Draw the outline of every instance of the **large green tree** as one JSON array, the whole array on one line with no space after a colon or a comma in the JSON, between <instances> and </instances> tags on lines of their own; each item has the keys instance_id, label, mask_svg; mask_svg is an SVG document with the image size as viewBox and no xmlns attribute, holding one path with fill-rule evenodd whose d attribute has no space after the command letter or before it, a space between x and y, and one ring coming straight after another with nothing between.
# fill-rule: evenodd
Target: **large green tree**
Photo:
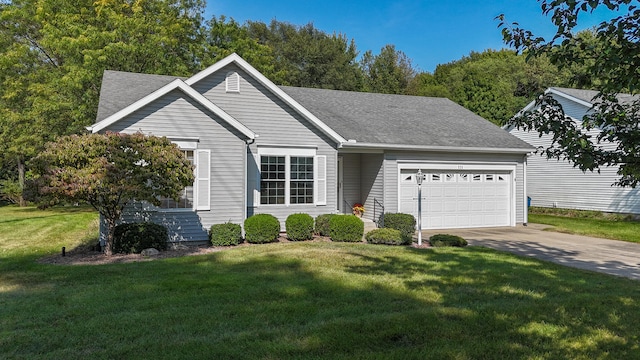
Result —
<instances>
[{"instance_id":1,"label":"large green tree","mask_svg":"<svg viewBox=\"0 0 640 360\"><path fill-rule=\"evenodd\" d=\"M94 121L97 108L99 89L104 69L179 75L187 75L202 67L204 53L202 25L203 0L149 0L143 1L113 0L14 0L0 5L0 165L4 177L17 179L23 187L27 160L36 154L45 144L61 135L79 132Z\"/></svg>"},{"instance_id":2,"label":"large green tree","mask_svg":"<svg viewBox=\"0 0 640 360\"><path fill-rule=\"evenodd\" d=\"M410 82L415 76L417 72L413 67L411 60L404 52L397 50L394 45L386 45L381 49L379 54L374 55L370 50L364 53L360 63L365 75L364 90L370 92L394 94L404 94Z\"/></svg>"},{"instance_id":3,"label":"large green tree","mask_svg":"<svg viewBox=\"0 0 640 360\"><path fill-rule=\"evenodd\" d=\"M275 80L283 85L344 90L362 90L362 72L357 61L358 52L354 40L349 40L342 34L328 34L316 28L310 23L303 26L299 26L274 20L268 25L261 22L249 21L246 25L250 35L260 43L267 46L273 51L275 71L278 75Z\"/></svg>"},{"instance_id":4,"label":"large green tree","mask_svg":"<svg viewBox=\"0 0 640 360\"><path fill-rule=\"evenodd\" d=\"M550 96L541 96L537 101L540 109L517 116L512 121L513 125L526 130L552 135L552 144L544 150L548 158L568 159L583 171L593 171L602 166L619 166L619 178L615 185L636 187L640 181L640 98L620 95L625 93L636 94L640 88L640 57L638 51L640 13L637 0L542 0L541 5L542 14L549 15L557 31L551 40L536 36L530 31L520 27L517 23L506 23L503 15L499 17L505 42L533 57L548 56L553 63L562 68L577 64L584 66L597 82L594 87L600 92L593 100L595 111L588 113L578 124L565 115L561 105ZM610 10L611 19L603 21L595 27L593 40L575 36L574 30L578 24L579 16L586 16L600 7ZM592 136L591 129L600 129ZM601 146L604 144L613 144L616 146Z\"/></svg>"},{"instance_id":5,"label":"large green tree","mask_svg":"<svg viewBox=\"0 0 640 360\"><path fill-rule=\"evenodd\" d=\"M193 168L190 162L179 149L166 138L147 136L140 133L132 134L107 133L63 136L56 141L47 144L46 148L32 160L34 175L30 188L33 200L42 206L50 206L62 202L87 202L101 214L108 227L105 254L110 256L112 251L114 229L126 205L135 200L149 202L155 205L160 205L160 197L178 198L180 192L194 181Z\"/></svg>"},{"instance_id":6,"label":"large green tree","mask_svg":"<svg viewBox=\"0 0 640 360\"><path fill-rule=\"evenodd\" d=\"M544 57L526 62L524 56L516 54L514 50L486 50L482 52L472 52L467 56L453 62L438 65L433 74L425 73L418 74L409 84L407 93L413 95L446 97L487 119L497 124L503 124L548 86L568 86L568 77L565 73L560 71Z\"/></svg>"}]
</instances>

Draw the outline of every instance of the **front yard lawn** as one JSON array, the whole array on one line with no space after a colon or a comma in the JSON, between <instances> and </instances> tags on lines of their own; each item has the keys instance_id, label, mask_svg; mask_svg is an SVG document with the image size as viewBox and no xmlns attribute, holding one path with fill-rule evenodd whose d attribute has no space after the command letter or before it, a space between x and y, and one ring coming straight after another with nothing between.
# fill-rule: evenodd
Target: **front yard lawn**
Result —
<instances>
[{"instance_id":1,"label":"front yard lawn","mask_svg":"<svg viewBox=\"0 0 640 360\"><path fill-rule=\"evenodd\" d=\"M0 206L0 358L23 359L99 359L124 358L185 359L280 359L284 358L351 359L627 359L640 357L640 282L565 267L477 247L425 249L316 241L243 246L205 255L136 263L87 266L42 265L34 261L44 253L56 253L63 244L88 242L86 226L95 223L95 214L82 212L39 211L35 209L13 216L22 209ZM45 219L86 225L48 230ZM31 241L44 231L48 240Z\"/></svg>"},{"instance_id":2,"label":"front yard lawn","mask_svg":"<svg viewBox=\"0 0 640 360\"><path fill-rule=\"evenodd\" d=\"M628 219L622 216L608 215L590 211L563 211L559 210L555 213L540 209L532 208L529 217L529 222L555 226L554 231L611 239L640 243L640 222Z\"/></svg>"}]
</instances>

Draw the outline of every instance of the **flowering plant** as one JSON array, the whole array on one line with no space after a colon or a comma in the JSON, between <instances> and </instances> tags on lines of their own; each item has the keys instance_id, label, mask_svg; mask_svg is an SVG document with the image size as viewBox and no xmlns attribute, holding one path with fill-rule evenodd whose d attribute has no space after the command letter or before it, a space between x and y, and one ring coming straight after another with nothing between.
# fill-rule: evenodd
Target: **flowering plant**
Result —
<instances>
[{"instance_id":1,"label":"flowering plant","mask_svg":"<svg viewBox=\"0 0 640 360\"><path fill-rule=\"evenodd\" d=\"M365 211L364 205L360 203L355 203L352 208L353 212L356 213L364 213Z\"/></svg>"}]
</instances>

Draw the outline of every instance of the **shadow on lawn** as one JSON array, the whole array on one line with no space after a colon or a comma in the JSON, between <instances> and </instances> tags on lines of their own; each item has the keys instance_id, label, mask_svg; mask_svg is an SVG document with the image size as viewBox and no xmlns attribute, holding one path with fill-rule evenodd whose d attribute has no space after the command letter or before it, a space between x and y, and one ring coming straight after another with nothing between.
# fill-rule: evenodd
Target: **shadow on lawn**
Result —
<instances>
[{"instance_id":1,"label":"shadow on lawn","mask_svg":"<svg viewBox=\"0 0 640 360\"><path fill-rule=\"evenodd\" d=\"M38 277L42 279L19 290L0 291L2 310L0 330L9 336L0 341L0 349L9 357L47 354L48 358L90 357L121 358L140 356L150 358L460 358L595 358L599 357L630 358L637 354L638 328L640 309L635 300L623 301L618 292L624 280L598 282L586 280L580 273L558 275L561 269L532 260L497 255L490 250L478 248L436 251L406 248L371 247L366 245L339 246L329 243L308 244L274 244L164 261L99 266L49 267L33 271L27 278ZM601 294L602 307L583 303L585 299L593 300L593 292Z\"/></svg>"}]
</instances>

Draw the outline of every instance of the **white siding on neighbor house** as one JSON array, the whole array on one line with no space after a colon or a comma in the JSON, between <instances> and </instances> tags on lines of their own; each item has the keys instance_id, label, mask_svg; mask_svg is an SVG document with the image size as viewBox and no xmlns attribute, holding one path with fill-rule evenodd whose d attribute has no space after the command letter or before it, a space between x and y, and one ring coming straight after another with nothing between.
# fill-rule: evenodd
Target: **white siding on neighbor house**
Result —
<instances>
[{"instance_id":1,"label":"white siding on neighbor house","mask_svg":"<svg viewBox=\"0 0 640 360\"><path fill-rule=\"evenodd\" d=\"M296 213L307 213L314 217L321 214L336 212L337 206L336 200L337 144L281 100L265 87L234 64L230 65L191 86L259 136L250 147L251 156L258 154L258 147L279 147L309 149L315 149L317 156L326 156L326 205L305 204L293 205L263 205L253 206L249 203L248 216L257 213L268 213L278 217L284 230L284 222L289 214ZM235 71L240 75L239 92L226 92L225 81L226 74ZM247 191L254 191L257 181L247 182Z\"/></svg>"},{"instance_id":2,"label":"white siding on neighbor house","mask_svg":"<svg viewBox=\"0 0 640 360\"><path fill-rule=\"evenodd\" d=\"M489 168L493 165L499 166L504 165L511 165L515 166L515 170L514 174L516 183L514 196L515 202L515 223L523 223L525 218L524 213L524 209L526 205L523 191L524 185L524 177L522 176L524 169L524 155L514 154L498 154L464 153L414 152L385 152L384 171L385 212L398 212L399 185L398 172L398 163L409 164L418 164L422 162L432 164L472 164L479 167L485 166Z\"/></svg>"},{"instance_id":3,"label":"white siding on neighbor house","mask_svg":"<svg viewBox=\"0 0 640 360\"><path fill-rule=\"evenodd\" d=\"M363 200L366 211L364 217L377 222L383 210L380 206L386 207L384 199L384 173L383 168L384 154L362 154L360 163L361 167L361 176L360 180L361 196Z\"/></svg>"},{"instance_id":4,"label":"white siding on neighbor house","mask_svg":"<svg viewBox=\"0 0 640 360\"><path fill-rule=\"evenodd\" d=\"M619 178L617 174L617 167L603 167L600 172L583 172L567 161L547 158L538 154L533 154L528 158L527 173L527 194L531 199L531 205L539 207L550 207L622 213L640 213L640 189L636 189L616 187L611 185ZM511 133L534 146L546 146L551 142L547 136L540 138L537 133L511 129Z\"/></svg>"},{"instance_id":5,"label":"white siding on neighbor house","mask_svg":"<svg viewBox=\"0 0 640 360\"><path fill-rule=\"evenodd\" d=\"M527 173L527 194L531 199L531 205L541 207L551 207L621 213L640 213L640 189L623 188L611 186L619 177L617 173L618 167L602 167L599 172L583 172L565 160L548 159L540 154L533 154L528 158ZM548 147L551 142L551 136L547 135L540 137L537 132L527 132L516 129L510 129L509 132L535 147ZM558 96L554 96L562 105L566 114L580 121L590 108ZM606 148L616 147L614 144L609 143L602 146ZM590 135L596 135L599 130L591 130Z\"/></svg>"},{"instance_id":6,"label":"white siding on neighbor house","mask_svg":"<svg viewBox=\"0 0 640 360\"><path fill-rule=\"evenodd\" d=\"M107 131L131 133L138 132L177 139L196 139L198 150L210 150L210 210L202 211L177 210L173 211L161 210L157 211L137 209L138 214L127 213L124 217L124 221L138 217L165 224L176 231L169 236L174 240L206 240L206 232L211 225L230 221L241 224L245 216L244 199L244 190L242 185L245 181L244 159L246 147L241 135L233 128L197 103L186 97L180 90L175 90L105 129Z\"/></svg>"}]
</instances>

